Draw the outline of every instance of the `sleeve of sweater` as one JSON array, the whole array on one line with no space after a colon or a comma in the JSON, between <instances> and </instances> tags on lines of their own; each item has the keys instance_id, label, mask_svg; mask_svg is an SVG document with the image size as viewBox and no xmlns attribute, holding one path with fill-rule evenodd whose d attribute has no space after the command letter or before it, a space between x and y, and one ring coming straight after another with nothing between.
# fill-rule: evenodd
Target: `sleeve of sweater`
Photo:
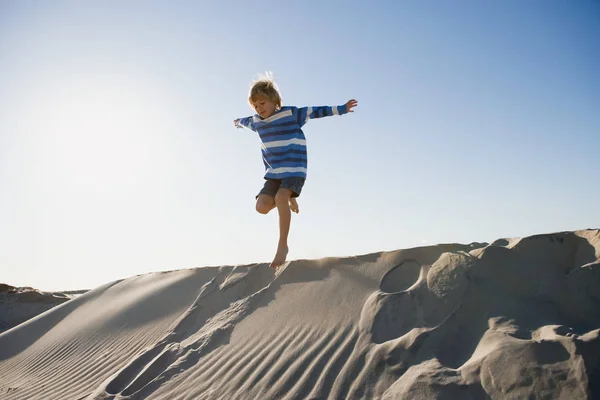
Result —
<instances>
[{"instance_id":1,"label":"sleeve of sweater","mask_svg":"<svg viewBox=\"0 0 600 400\"><path fill-rule=\"evenodd\" d=\"M253 117L243 117L245 118L240 118L236 120L236 127L241 128L247 128L256 131L256 129L253 121Z\"/></svg>"},{"instance_id":2,"label":"sleeve of sweater","mask_svg":"<svg viewBox=\"0 0 600 400\"><path fill-rule=\"evenodd\" d=\"M348 113L346 105L341 105L339 106L316 106L297 108L296 111L298 119L298 123L302 126L307 123L309 119L321 118L326 117L337 115L342 115Z\"/></svg>"}]
</instances>

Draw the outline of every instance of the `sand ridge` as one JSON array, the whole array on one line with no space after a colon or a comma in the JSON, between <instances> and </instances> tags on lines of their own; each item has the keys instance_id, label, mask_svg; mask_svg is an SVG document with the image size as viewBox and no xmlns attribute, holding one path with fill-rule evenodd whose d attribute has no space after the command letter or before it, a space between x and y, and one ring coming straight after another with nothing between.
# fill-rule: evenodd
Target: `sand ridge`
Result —
<instances>
[{"instance_id":1,"label":"sand ridge","mask_svg":"<svg viewBox=\"0 0 600 400\"><path fill-rule=\"evenodd\" d=\"M400 399L429 398L592 398L599 395L600 327L600 232L596 229L497 240L493 243L447 244L351 257L293 261L276 272L264 264L199 268L142 275L106 284L67 302L0 335L0 398L13 399Z\"/></svg>"}]
</instances>

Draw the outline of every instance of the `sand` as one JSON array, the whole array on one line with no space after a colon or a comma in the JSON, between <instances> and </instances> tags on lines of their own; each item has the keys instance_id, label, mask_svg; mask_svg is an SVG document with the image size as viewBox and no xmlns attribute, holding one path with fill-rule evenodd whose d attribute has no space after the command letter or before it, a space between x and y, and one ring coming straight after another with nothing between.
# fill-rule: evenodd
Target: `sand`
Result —
<instances>
[{"instance_id":1,"label":"sand","mask_svg":"<svg viewBox=\"0 0 600 400\"><path fill-rule=\"evenodd\" d=\"M0 334L0 399L449 399L591 399L600 397L600 230L580 230L466 245L448 244L351 257L293 261L275 273L265 264L199 268L147 274L105 284Z\"/></svg>"},{"instance_id":2,"label":"sand","mask_svg":"<svg viewBox=\"0 0 600 400\"><path fill-rule=\"evenodd\" d=\"M16 287L6 284L0 283L0 333L24 322L35 316L69 300L86 291L56 292L45 292L29 287Z\"/></svg>"}]
</instances>

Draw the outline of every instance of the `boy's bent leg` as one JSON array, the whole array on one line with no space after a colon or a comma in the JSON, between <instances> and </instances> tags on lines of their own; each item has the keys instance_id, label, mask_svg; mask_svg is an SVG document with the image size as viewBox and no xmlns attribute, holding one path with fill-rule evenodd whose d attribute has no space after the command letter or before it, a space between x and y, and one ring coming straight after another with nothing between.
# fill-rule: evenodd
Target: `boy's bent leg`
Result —
<instances>
[{"instance_id":1,"label":"boy's bent leg","mask_svg":"<svg viewBox=\"0 0 600 400\"><path fill-rule=\"evenodd\" d=\"M256 204L256 211L262 214L267 214L276 206L275 203L275 199L273 196L265 194L260 194L257 199Z\"/></svg>"},{"instance_id":2,"label":"boy's bent leg","mask_svg":"<svg viewBox=\"0 0 600 400\"><path fill-rule=\"evenodd\" d=\"M282 188L278 190L278 191L275 197L275 204L279 213L279 220L280 236L276 254L270 266L276 268L285 263L288 251L288 245L287 241L290 227L291 220L290 199L293 193L290 189Z\"/></svg>"}]
</instances>

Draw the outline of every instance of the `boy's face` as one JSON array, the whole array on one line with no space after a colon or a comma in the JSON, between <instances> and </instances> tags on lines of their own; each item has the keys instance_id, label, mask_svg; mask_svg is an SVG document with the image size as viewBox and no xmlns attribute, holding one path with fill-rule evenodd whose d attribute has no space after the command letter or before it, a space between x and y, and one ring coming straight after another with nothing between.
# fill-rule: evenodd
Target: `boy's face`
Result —
<instances>
[{"instance_id":1,"label":"boy's face","mask_svg":"<svg viewBox=\"0 0 600 400\"><path fill-rule=\"evenodd\" d=\"M267 98L262 96L259 96L251 102L255 110L263 119L268 118L274 114L277 108L276 104L271 101Z\"/></svg>"}]
</instances>

